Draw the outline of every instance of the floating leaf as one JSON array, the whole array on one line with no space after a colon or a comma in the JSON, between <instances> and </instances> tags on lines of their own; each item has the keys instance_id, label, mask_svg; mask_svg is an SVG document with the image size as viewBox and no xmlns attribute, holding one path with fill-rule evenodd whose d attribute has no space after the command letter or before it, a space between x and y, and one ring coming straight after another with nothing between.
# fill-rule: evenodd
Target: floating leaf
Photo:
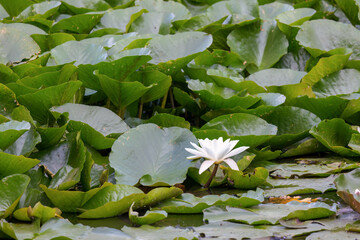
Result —
<instances>
[{"instance_id":1,"label":"floating leaf","mask_svg":"<svg viewBox=\"0 0 360 240\"><path fill-rule=\"evenodd\" d=\"M5 64L15 62L19 62L26 58L29 58L34 55L40 52L40 48L36 43L30 36L30 34L15 27L10 24L0 24L0 41L4 44L1 44L0 51L0 63Z\"/></svg>"},{"instance_id":2,"label":"floating leaf","mask_svg":"<svg viewBox=\"0 0 360 240\"><path fill-rule=\"evenodd\" d=\"M355 189L359 189L358 182L360 175L360 169L356 169L352 171L351 172L339 175L339 177L335 179L335 182L337 190L337 194L348 204L352 207L355 211L360 212L360 196L356 194L355 193Z\"/></svg>"},{"instance_id":3,"label":"floating leaf","mask_svg":"<svg viewBox=\"0 0 360 240\"><path fill-rule=\"evenodd\" d=\"M94 147L98 149L103 149L111 147L111 146L114 141L114 139L105 137L111 134L119 134L124 132L129 129L125 122L113 112L105 108L96 106L90 106L79 104L72 104L68 103L59 107L53 108L52 111L60 113L68 112L70 121L67 127L73 131L81 131L81 136L83 140Z\"/></svg>"},{"instance_id":4,"label":"floating leaf","mask_svg":"<svg viewBox=\"0 0 360 240\"><path fill-rule=\"evenodd\" d=\"M190 161L186 160L188 154L184 148L190 146L190 142L197 142L194 136L189 130L176 127L160 129L159 127L153 124L145 124L129 130L117 139L112 147L112 151L109 158L110 164L115 170L115 175L116 181L120 183L133 185L140 181L141 185L172 185L181 182L185 180L187 170L191 165Z\"/></svg>"},{"instance_id":5,"label":"floating leaf","mask_svg":"<svg viewBox=\"0 0 360 240\"><path fill-rule=\"evenodd\" d=\"M268 224L272 225L277 224L280 219L289 219L298 218L299 220L303 220L316 219L328 217L336 213L336 207L334 204L332 207L324 203L316 202L311 204L294 201L292 201L286 204L263 204L246 209L237 208L229 207L224 208L215 206L204 210L204 218L211 222L216 221L226 220L236 222L244 223L254 225L259 225Z\"/></svg>"},{"instance_id":6,"label":"floating leaf","mask_svg":"<svg viewBox=\"0 0 360 240\"><path fill-rule=\"evenodd\" d=\"M336 22L331 20L319 19L321 20L314 20L306 22L301 26L301 28L296 37L296 39L312 56L316 57L331 50L342 48L347 48L351 49L353 53L350 57L350 60L358 60L360 53L360 44L359 40L360 32L356 28L349 24L345 24L340 22Z\"/></svg>"},{"instance_id":7,"label":"floating leaf","mask_svg":"<svg viewBox=\"0 0 360 240\"><path fill-rule=\"evenodd\" d=\"M344 122L344 120L335 118L330 120L325 120L318 124L319 125L314 127L310 130L310 134L314 137L326 147L332 151L343 156L348 156L352 157L359 156L360 153L355 149L346 148L351 138L352 133L354 132L349 125Z\"/></svg>"},{"instance_id":8,"label":"floating leaf","mask_svg":"<svg viewBox=\"0 0 360 240\"><path fill-rule=\"evenodd\" d=\"M223 194L219 196L215 195L208 195L201 198L195 196L189 193L185 193L178 197L174 199L167 200L160 204L155 206L154 209L160 209L164 210L168 213L179 214L190 214L201 213L205 209L215 205L223 205L235 207L250 207L259 204L264 200L263 196L263 192L261 189L257 189L255 193L254 191L249 191L239 197L232 196L227 194Z\"/></svg>"},{"instance_id":9,"label":"floating leaf","mask_svg":"<svg viewBox=\"0 0 360 240\"><path fill-rule=\"evenodd\" d=\"M26 188L30 181L30 179L28 176L20 174L15 174L10 176L9 176L2 179L0 183L0 199L2 199L0 206L0 217L3 218L7 218L15 209L19 201L21 196L24 192Z\"/></svg>"},{"instance_id":10,"label":"floating leaf","mask_svg":"<svg viewBox=\"0 0 360 240\"><path fill-rule=\"evenodd\" d=\"M244 173L240 171L230 169L230 168L226 170L226 171L228 175L228 180L229 184L235 188L242 189L253 189L266 183L266 180L269 174L268 170L262 167L259 167L254 169L254 173Z\"/></svg>"},{"instance_id":11,"label":"floating leaf","mask_svg":"<svg viewBox=\"0 0 360 240\"><path fill-rule=\"evenodd\" d=\"M264 120L260 118L253 115L241 113L237 113L235 114L223 115L212 120L205 124L200 130L221 130L226 132L230 136L235 136L236 139L239 140L239 145L248 146L258 145L264 142L270 138L277 133L277 127L273 125L268 123Z\"/></svg>"},{"instance_id":12,"label":"floating leaf","mask_svg":"<svg viewBox=\"0 0 360 240\"><path fill-rule=\"evenodd\" d=\"M288 43L286 37L279 29L279 28L270 21L262 21L260 25L258 24L253 24L241 27L242 28L237 29L230 33L227 39L227 43L230 47L231 51L239 54L240 58L247 62L248 64L252 64L255 66L251 69L257 70L261 70L273 66L283 55L287 53ZM276 45L272 44L276 41Z\"/></svg>"},{"instance_id":13,"label":"floating leaf","mask_svg":"<svg viewBox=\"0 0 360 240\"><path fill-rule=\"evenodd\" d=\"M151 224L164 219L167 217L167 212L162 210L157 210L145 211L147 212L143 215L145 216L139 216L139 213L133 210L133 207L134 203L130 206L129 213L129 217L130 221L134 224L139 225Z\"/></svg>"},{"instance_id":14,"label":"floating leaf","mask_svg":"<svg viewBox=\"0 0 360 240\"><path fill-rule=\"evenodd\" d=\"M0 124L0 149L4 150L10 146L12 144L27 131L30 130L31 124L25 121L20 122L12 120L4 123Z\"/></svg>"}]
</instances>

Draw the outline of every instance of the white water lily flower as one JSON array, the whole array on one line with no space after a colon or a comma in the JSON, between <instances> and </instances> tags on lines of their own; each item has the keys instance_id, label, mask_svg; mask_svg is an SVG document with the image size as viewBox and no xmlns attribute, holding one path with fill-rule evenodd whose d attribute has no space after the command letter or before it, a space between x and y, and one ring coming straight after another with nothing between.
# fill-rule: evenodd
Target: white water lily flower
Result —
<instances>
[{"instance_id":1,"label":"white water lily flower","mask_svg":"<svg viewBox=\"0 0 360 240\"><path fill-rule=\"evenodd\" d=\"M354 194L360 196L360 190L358 189L357 188L354 192Z\"/></svg>"},{"instance_id":2,"label":"white water lily flower","mask_svg":"<svg viewBox=\"0 0 360 240\"><path fill-rule=\"evenodd\" d=\"M229 157L234 156L244 151L250 147L241 147L233 149L238 142L238 140L232 140L228 139L224 141L222 137L218 139L210 140L208 138L199 140L200 147L195 144L191 142L191 145L196 149L188 148L184 149L194 155L186 158L192 160L200 158L204 158L206 159L201 165L199 170L199 174L201 174L210 167L214 164L219 164L223 162L227 163L230 168L234 170L239 170L239 169L235 161Z\"/></svg>"}]
</instances>

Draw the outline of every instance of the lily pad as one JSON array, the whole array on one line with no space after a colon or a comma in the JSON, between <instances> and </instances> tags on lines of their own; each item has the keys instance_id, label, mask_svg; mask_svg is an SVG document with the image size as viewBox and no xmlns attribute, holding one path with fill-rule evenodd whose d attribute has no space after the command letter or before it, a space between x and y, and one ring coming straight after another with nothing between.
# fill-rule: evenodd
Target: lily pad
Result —
<instances>
[{"instance_id":1,"label":"lily pad","mask_svg":"<svg viewBox=\"0 0 360 240\"><path fill-rule=\"evenodd\" d=\"M297 218L300 220L316 219L328 217L336 213L336 205L330 206L324 203L317 202L313 203L303 203L295 201L292 201L286 204L263 204L246 209L227 207L227 208L215 206L204 210L204 218L211 222L216 221L228 220L228 221L244 223L254 225L270 224L271 225L277 224L280 219L290 219Z\"/></svg>"},{"instance_id":2,"label":"lily pad","mask_svg":"<svg viewBox=\"0 0 360 240\"><path fill-rule=\"evenodd\" d=\"M11 175L12 174L20 173L24 173L33 167L40 162L39 160L31 158L27 158L23 156L18 156L10 154L4 152L0 152L0 178Z\"/></svg>"},{"instance_id":3,"label":"lily pad","mask_svg":"<svg viewBox=\"0 0 360 240\"><path fill-rule=\"evenodd\" d=\"M167 216L167 212L162 210L156 210L146 211L146 212L143 216L139 216L139 213L133 210L133 207L134 203L133 203L130 208L129 211L129 218L132 223L138 225L152 224L158 221L165 219Z\"/></svg>"},{"instance_id":4,"label":"lily pad","mask_svg":"<svg viewBox=\"0 0 360 240\"><path fill-rule=\"evenodd\" d=\"M238 96L238 92L232 89L228 88L220 87L213 83L208 83L202 82L198 80L191 80L187 81L189 89L199 94L200 99L213 109L228 108L240 107L244 108L248 108L256 104L260 99L252 96Z\"/></svg>"},{"instance_id":5,"label":"lily pad","mask_svg":"<svg viewBox=\"0 0 360 240\"><path fill-rule=\"evenodd\" d=\"M239 189L254 189L259 186L264 185L269 174L268 170L262 167L259 167L255 168L253 173L244 173L241 171L233 170L229 168L226 170L228 175L228 181L229 185Z\"/></svg>"},{"instance_id":6,"label":"lily pad","mask_svg":"<svg viewBox=\"0 0 360 240\"><path fill-rule=\"evenodd\" d=\"M277 26L270 21L263 21L259 24L253 24L245 26L241 28L237 29L230 33L227 39L227 43L230 47L231 51L239 54L240 58L248 63L253 65L253 69L249 71L255 72L257 70L261 70L273 66L281 57L287 53L288 43L285 35L281 32ZM272 44L276 41L276 45Z\"/></svg>"},{"instance_id":7,"label":"lily pad","mask_svg":"<svg viewBox=\"0 0 360 240\"><path fill-rule=\"evenodd\" d=\"M224 115L211 120L202 126L201 130L220 130L226 132L229 136L233 136L239 141L239 145L248 146L256 146L268 140L277 133L277 127L274 125L268 123L264 120L260 118L253 115L241 113L236 113L234 114Z\"/></svg>"},{"instance_id":8,"label":"lily pad","mask_svg":"<svg viewBox=\"0 0 360 240\"><path fill-rule=\"evenodd\" d=\"M264 200L263 195L263 190L257 188L256 192L251 190L244 194L239 197L233 196L227 194L217 195L209 195L202 197L197 197L192 194L188 193L184 193L179 197L165 201L154 207L153 209L159 209L164 210L168 213L177 214L190 214L201 213L205 209L215 205L223 205L235 207L249 207L260 204Z\"/></svg>"},{"instance_id":9,"label":"lily pad","mask_svg":"<svg viewBox=\"0 0 360 240\"><path fill-rule=\"evenodd\" d=\"M19 201L21 196L24 192L26 188L30 181L30 179L28 176L20 174L16 174L8 176L2 179L0 183L0 197L2 200L0 206L0 217L3 218L7 218L15 209Z\"/></svg>"},{"instance_id":10,"label":"lily pad","mask_svg":"<svg viewBox=\"0 0 360 240\"><path fill-rule=\"evenodd\" d=\"M1 57L0 59L0 63L7 64L7 63L18 62L22 61L25 58L29 58L34 55L40 52L40 48L27 32L21 30L10 26L12 24L6 25L8 24L0 24L0 41L3 43L0 48Z\"/></svg>"},{"instance_id":11,"label":"lily pad","mask_svg":"<svg viewBox=\"0 0 360 240\"><path fill-rule=\"evenodd\" d=\"M350 56L350 60L358 60L360 56L360 45L359 40L360 32L356 28L349 24L345 24L340 22L336 22L331 20L319 19L321 20L314 20L305 22L302 26L296 37L296 39L312 56L317 57L322 54L334 49L343 48L347 48L352 49L353 54Z\"/></svg>"},{"instance_id":12,"label":"lily pad","mask_svg":"<svg viewBox=\"0 0 360 240\"><path fill-rule=\"evenodd\" d=\"M30 130L31 124L25 121L20 122L16 121L9 121L4 123L0 124L0 149L4 150L7 148L26 132Z\"/></svg>"},{"instance_id":13,"label":"lily pad","mask_svg":"<svg viewBox=\"0 0 360 240\"><path fill-rule=\"evenodd\" d=\"M359 156L360 153L355 149L353 150L346 147L349 143L351 136L354 132L349 125L344 122L344 120L335 118L331 120L325 120L320 123L316 126L311 129L310 132L314 137L326 147L332 151L343 156L347 156L352 157Z\"/></svg>"},{"instance_id":14,"label":"lily pad","mask_svg":"<svg viewBox=\"0 0 360 240\"><path fill-rule=\"evenodd\" d=\"M47 196L55 206L59 208L62 212L77 212L79 207L80 208L99 191L103 188L104 188L108 186L112 184L109 183L105 183L102 187L98 188L95 188L91 190L86 192L78 191L70 191L60 190L48 188L44 185L39 186L43 189Z\"/></svg>"},{"instance_id":15,"label":"lily pad","mask_svg":"<svg viewBox=\"0 0 360 240\"><path fill-rule=\"evenodd\" d=\"M358 184L358 180L360 176L360 169L356 169L348 173L341 174L335 181L335 182L337 189L337 194L348 204L352 207L355 211L360 212L360 196L356 194L355 195L355 190L359 188Z\"/></svg>"},{"instance_id":16,"label":"lily pad","mask_svg":"<svg viewBox=\"0 0 360 240\"><path fill-rule=\"evenodd\" d=\"M188 155L184 148L190 146L190 142L197 142L196 138L189 130L176 127L160 129L159 127L153 124L145 124L129 130L117 139L112 147L112 151L110 154L110 164L115 170L115 175L116 181L120 183L133 185L139 182L143 185L171 185L185 181L187 169L191 166L191 162L185 159Z\"/></svg>"},{"instance_id":17,"label":"lily pad","mask_svg":"<svg viewBox=\"0 0 360 240\"><path fill-rule=\"evenodd\" d=\"M68 124L68 129L71 129L73 131L81 131L81 136L84 141L92 146L97 149L101 149L110 148L115 140L106 136L113 134L120 134L126 132L129 128L125 122L121 118L111 111L105 108L96 106L89 106L81 104L73 104L69 103L52 109L52 111L60 113L67 113L70 120Z\"/></svg>"}]
</instances>

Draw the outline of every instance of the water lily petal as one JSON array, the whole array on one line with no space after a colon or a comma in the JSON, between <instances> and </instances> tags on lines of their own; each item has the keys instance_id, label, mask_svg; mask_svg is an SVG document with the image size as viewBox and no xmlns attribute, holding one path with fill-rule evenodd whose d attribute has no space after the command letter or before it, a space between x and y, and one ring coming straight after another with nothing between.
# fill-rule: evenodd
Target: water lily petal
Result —
<instances>
[{"instance_id":1,"label":"water lily petal","mask_svg":"<svg viewBox=\"0 0 360 240\"><path fill-rule=\"evenodd\" d=\"M230 168L234 170L238 170L239 172L239 169L236 162L232 159L230 158L226 159L225 158L224 162L227 163L227 164Z\"/></svg>"},{"instance_id":2,"label":"water lily petal","mask_svg":"<svg viewBox=\"0 0 360 240\"><path fill-rule=\"evenodd\" d=\"M205 160L201 165L199 170L199 174L201 174L206 170L212 165L216 162L212 160Z\"/></svg>"},{"instance_id":3,"label":"water lily petal","mask_svg":"<svg viewBox=\"0 0 360 240\"><path fill-rule=\"evenodd\" d=\"M203 154L203 157L208 158L209 157L207 152L205 151L206 150L200 147L194 143L190 142L191 145L197 150Z\"/></svg>"},{"instance_id":4,"label":"water lily petal","mask_svg":"<svg viewBox=\"0 0 360 240\"><path fill-rule=\"evenodd\" d=\"M227 154L226 155L224 158L228 158L236 155L244 151L250 147L245 146L247 147L240 147L233 150Z\"/></svg>"},{"instance_id":5,"label":"water lily petal","mask_svg":"<svg viewBox=\"0 0 360 240\"><path fill-rule=\"evenodd\" d=\"M186 148L184 149L198 158L205 157L203 156L204 154L203 153L194 149L190 148Z\"/></svg>"}]
</instances>

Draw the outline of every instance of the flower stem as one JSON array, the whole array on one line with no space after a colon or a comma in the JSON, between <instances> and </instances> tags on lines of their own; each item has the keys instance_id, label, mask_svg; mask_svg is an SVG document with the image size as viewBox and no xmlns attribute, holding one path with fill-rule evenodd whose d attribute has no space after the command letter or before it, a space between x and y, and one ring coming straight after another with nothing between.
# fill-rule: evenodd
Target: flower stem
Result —
<instances>
[{"instance_id":1,"label":"flower stem","mask_svg":"<svg viewBox=\"0 0 360 240\"><path fill-rule=\"evenodd\" d=\"M208 188L210 185L214 177L215 176L219 165L217 164L216 163L210 177L204 186L204 188Z\"/></svg>"}]
</instances>

